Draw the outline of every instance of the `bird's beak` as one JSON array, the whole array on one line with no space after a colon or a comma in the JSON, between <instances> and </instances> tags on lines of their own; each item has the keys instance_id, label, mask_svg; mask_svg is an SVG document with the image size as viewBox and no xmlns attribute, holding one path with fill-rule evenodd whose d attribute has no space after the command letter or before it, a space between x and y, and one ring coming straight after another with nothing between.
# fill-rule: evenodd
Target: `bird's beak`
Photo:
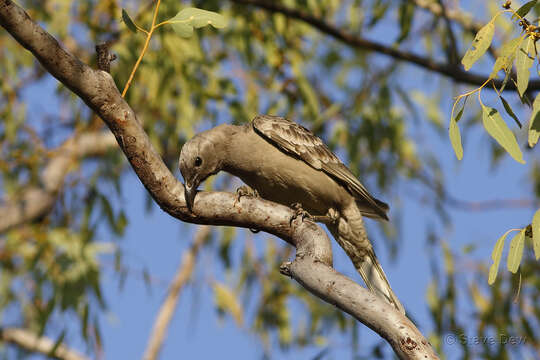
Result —
<instances>
[{"instance_id":1,"label":"bird's beak","mask_svg":"<svg viewBox=\"0 0 540 360\"><path fill-rule=\"evenodd\" d=\"M197 186L195 186L191 185L186 182L185 186L184 184L185 190L185 198L188 209L191 213L193 206L195 197L197 190Z\"/></svg>"}]
</instances>

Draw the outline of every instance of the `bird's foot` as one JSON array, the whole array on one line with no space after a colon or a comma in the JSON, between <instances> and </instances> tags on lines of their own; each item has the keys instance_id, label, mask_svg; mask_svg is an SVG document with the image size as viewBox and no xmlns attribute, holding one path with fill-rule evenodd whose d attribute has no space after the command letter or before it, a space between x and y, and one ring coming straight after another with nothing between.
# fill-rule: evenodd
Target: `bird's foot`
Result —
<instances>
[{"instance_id":1,"label":"bird's foot","mask_svg":"<svg viewBox=\"0 0 540 360\"><path fill-rule=\"evenodd\" d=\"M323 223L326 225L335 225L339 219L339 214L335 209L331 208L327 211L326 215L320 216L313 216L311 217L313 221Z\"/></svg>"},{"instance_id":2,"label":"bird's foot","mask_svg":"<svg viewBox=\"0 0 540 360\"><path fill-rule=\"evenodd\" d=\"M293 215L290 220L290 224L292 225L292 222L296 219L300 217L303 221L306 218L313 219L313 218L308 212L303 209L301 204L299 203L295 203L291 204L291 206L292 210L293 208L295 212Z\"/></svg>"},{"instance_id":3,"label":"bird's foot","mask_svg":"<svg viewBox=\"0 0 540 360\"><path fill-rule=\"evenodd\" d=\"M236 206L242 196L251 197L259 197L258 191L246 185L243 185L236 189L236 197L233 206Z\"/></svg>"}]
</instances>

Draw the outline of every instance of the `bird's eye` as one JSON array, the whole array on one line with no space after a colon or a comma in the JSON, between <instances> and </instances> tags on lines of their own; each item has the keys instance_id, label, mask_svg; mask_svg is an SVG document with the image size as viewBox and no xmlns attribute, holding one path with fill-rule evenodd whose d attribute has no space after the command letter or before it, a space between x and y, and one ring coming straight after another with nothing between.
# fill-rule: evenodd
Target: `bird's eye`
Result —
<instances>
[{"instance_id":1,"label":"bird's eye","mask_svg":"<svg viewBox=\"0 0 540 360\"><path fill-rule=\"evenodd\" d=\"M194 165L197 167L201 166L202 164L202 159L200 157L196 157Z\"/></svg>"}]
</instances>

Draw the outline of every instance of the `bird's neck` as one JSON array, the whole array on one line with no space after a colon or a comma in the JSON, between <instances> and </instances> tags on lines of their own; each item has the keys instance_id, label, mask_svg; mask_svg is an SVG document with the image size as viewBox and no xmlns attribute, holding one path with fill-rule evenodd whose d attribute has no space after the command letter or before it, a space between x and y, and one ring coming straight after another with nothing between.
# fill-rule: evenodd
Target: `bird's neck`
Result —
<instances>
[{"instance_id":1,"label":"bird's neck","mask_svg":"<svg viewBox=\"0 0 540 360\"><path fill-rule=\"evenodd\" d=\"M249 133L250 129L248 127L250 124L238 126L236 125L227 125L226 129L223 133L226 137L223 141L224 146L222 155L223 159L222 166L222 170L223 170L231 174L242 178L242 173L249 169L243 169L249 161L248 160L250 151L253 151L249 142L250 138Z\"/></svg>"}]
</instances>

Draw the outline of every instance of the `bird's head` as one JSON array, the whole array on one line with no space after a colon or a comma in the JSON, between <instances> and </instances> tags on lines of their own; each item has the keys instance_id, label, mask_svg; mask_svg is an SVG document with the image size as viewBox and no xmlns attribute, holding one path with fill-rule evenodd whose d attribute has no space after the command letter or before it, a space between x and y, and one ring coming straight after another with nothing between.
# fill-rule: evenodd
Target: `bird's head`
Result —
<instances>
[{"instance_id":1,"label":"bird's head","mask_svg":"<svg viewBox=\"0 0 540 360\"><path fill-rule=\"evenodd\" d=\"M185 197L188 208L191 211L198 186L208 177L220 171L222 166L221 155L221 150L218 142L214 142L210 132L206 132L197 135L183 145L179 160L179 168L185 182Z\"/></svg>"}]
</instances>

